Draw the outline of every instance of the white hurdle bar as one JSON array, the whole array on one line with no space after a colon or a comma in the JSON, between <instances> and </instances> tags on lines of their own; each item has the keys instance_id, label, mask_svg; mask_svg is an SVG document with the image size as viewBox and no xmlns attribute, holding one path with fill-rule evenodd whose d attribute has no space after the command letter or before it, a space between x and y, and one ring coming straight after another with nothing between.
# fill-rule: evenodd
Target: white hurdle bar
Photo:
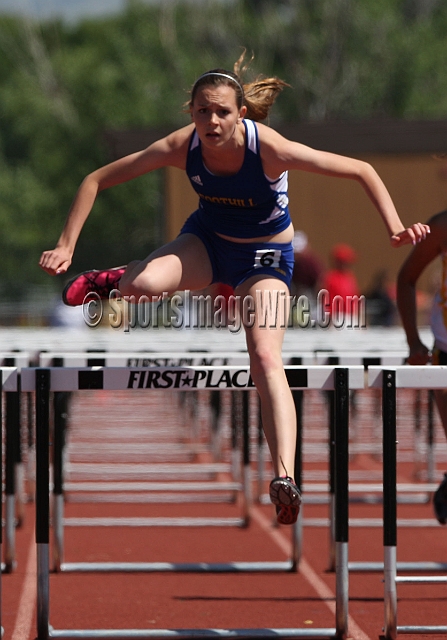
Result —
<instances>
[{"instance_id":1,"label":"white hurdle bar","mask_svg":"<svg viewBox=\"0 0 447 640\"><path fill-rule=\"evenodd\" d=\"M395 640L399 634L447 634L447 625L429 625L419 626L415 625L397 626L397 584L415 584L420 582L436 584L447 582L447 576L397 576L397 571L402 569L396 560L397 548L397 534L396 467L397 463L396 392L397 388L414 389L445 389L447 385L447 366L403 366L384 369L373 367L369 370L369 387L382 389L383 424L383 454L384 528L384 570L385 640ZM420 563L421 570L432 571L440 570L447 573L447 563L436 563L440 566L435 568L431 564Z\"/></svg>"},{"instance_id":2,"label":"white hurdle bar","mask_svg":"<svg viewBox=\"0 0 447 640\"><path fill-rule=\"evenodd\" d=\"M27 391L36 390L36 442L37 464L36 519L37 571L37 638L43 640L50 638L168 638L172 637L187 638L199 637L206 638L224 637L239 638L271 637L294 638L337 638L344 640L348 635L348 418L348 388L362 388L364 384L364 367L343 368L318 366L311 367L293 366L285 368L289 384L292 389L321 389L334 390L336 396L335 409L336 426L335 431L337 487L335 522L336 554L336 601L335 628L326 629L226 629L144 630L135 629L121 630L54 630L49 623L49 403L50 391L71 391L89 389L107 389L111 390L168 388L181 389L217 389L246 390L254 388L248 367L200 367L137 369L110 368L68 369L61 368L27 369L22 372L22 388ZM232 563L232 571L237 570L236 563Z\"/></svg>"}]
</instances>

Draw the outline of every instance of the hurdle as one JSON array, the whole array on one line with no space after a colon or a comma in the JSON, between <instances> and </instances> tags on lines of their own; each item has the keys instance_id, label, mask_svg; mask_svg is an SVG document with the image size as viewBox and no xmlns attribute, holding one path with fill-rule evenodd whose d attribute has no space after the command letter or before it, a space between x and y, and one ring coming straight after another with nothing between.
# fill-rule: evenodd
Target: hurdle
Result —
<instances>
[{"instance_id":1,"label":"hurdle","mask_svg":"<svg viewBox=\"0 0 447 640\"><path fill-rule=\"evenodd\" d=\"M18 385L17 369L14 367L4 367L0 367L0 477L3 478L3 438L1 434L3 430L3 392L8 398L8 395L17 393ZM0 490L0 560L3 555L3 529L2 525L3 511L3 492ZM0 627L1 635L3 635L2 614L2 585L1 570L0 573Z\"/></svg>"},{"instance_id":2,"label":"hurdle","mask_svg":"<svg viewBox=\"0 0 447 640\"><path fill-rule=\"evenodd\" d=\"M328 389L327 393L328 407L328 434L329 464L329 482L321 483L317 482L307 483L302 487L306 500L306 504L329 504L329 519L315 518L304 520L303 524L316 527L328 527L329 537L328 571L335 571L335 541L334 522L335 494L334 439L333 435L334 423L334 392ZM358 351L342 352L325 349L318 349L313 354L314 364L348 367L361 367L366 374L369 366L382 364L393 365L404 363L407 352L399 351L385 353L380 351ZM350 502L362 502L362 498L355 497L351 495L371 491L382 492L382 486L377 483L373 484L368 483L350 482L349 486ZM294 398L296 404L298 427L297 450L297 457L302 458L302 448L301 435L303 422L302 407L302 399L298 395ZM357 527L368 526L362 519L351 519L350 526ZM295 472L295 478L301 489L301 464L299 463ZM365 388L364 385L354 386L350 386L350 391L355 392ZM382 525L381 519L377 519L372 525L378 527ZM266 504L269 500L268 495L263 495L261 501ZM291 358L294 364L299 364L298 359ZM350 453L352 448L352 443L350 443ZM370 502L366 497L364 502ZM354 563L349 563L351 569ZM300 394L301 390L293 393ZM322 494L327 494L327 498Z\"/></svg>"},{"instance_id":3,"label":"hurdle","mask_svg":"<svg viewBox=\"0 0 447 640\"><path fill-rule=\"evenodd\" d=\"M415 391L428 390L435 388L444 388L447 382L447 377L440 372L442 368L437 366L421 367L407 365L401 366L397 365L389 368L392 372L399 371L399 388L406 389L414 389ZM396 505L400 503L418 503L411 495L418 491L427 496L435 491L439 485L431 482L413 483L395 483L394 488ZM374 364L368 368L368 387L380 391L382 395L382 452L384 445L384 421L386 417L383 401L382 380L382 372L389 369L384 365L378 366ZM447 571L447 563L441 562L421 562L397 562L396 569L403 572ZM404 528L435 527L439 526L435 519L422 519L398 518L395 513L396 521L395 525ZM384 572L384 562L358 561L349 563L349 572ZM367 523L370 526L383 528L383 519L370 519ZM376 488L384 493L382 500L384 511L387 507L386 498L382 478L382 484ZM400 498L399 494L409 496L408 500ZM394 407L396 403L396 396L394 392ZM384 471L387 471L386 466L384 462ZM421 502L428 502L426 498ZM394 454L397 456L397 449Z\"/></svg>"},{"instance_id":4,"label":"hurdle","mask_svg":"<svg viewBox=\"0 0 447 640\"><path fill-rule=\"evenodd\" d=\"M362 365L365 369L365 375L370 367L401 366L406 362L407 351L382 352L378 350L374 351L343 352L319 350L315 355L316 362L341 366ZM400 503L426 503L428 499L428 494L436 489L436 485L430 482L417 484L401 483L397 485L398 495L396 500ZM383 488L381 483L367 483L351 482L349 486L350 501L370 503L383 502L381 494ZM429 404L428 419L428 440L429 444L427 466L429 470L433 468L433 415ZM383 563L349 562L349 571L383 571ZM358 519L350 521L350 526L363 526L382 527L382 520L378 518L372 519ZM400 520L400 526L415 526L415 523L410 520ZM308 487L314 491L325 491L327 487L314 485ZM418 424L417 418L415 424L416 432L420 426L420 415ZM333 565L333 556L329 558L329 570ZM349 452L356 451L355 446L351 443ZM333 494L333 487L330 485L330 500ZM425 526L427 521L420 521L419 526ZM375 501L371 493L377 494ZM357 497L359 493L364 494ZM331 549L333 544L331 539Z\"/></svg>"},{"instance_id":5,"label":"hurdle","mask_svg":"<svg viewBox=\"0 0 447 640\"><path fill-rule=\"evenodd\" d=\"M348 392L351 376L358 384L363 383L363 368L309 367L285 367L290 387L301 389L317 388L334 390L336 397L335 406L336 426L335 430L336 470L336 521L335 525L337 545L335 627L319 629L194 629L62 630L53 629L49 623L49 437L50 391L69 391L89 389L108 389L113 390L143 388L149 390L161 381L176 389L227 388L234 390L249 390L253 385L248 368L234 367L220 368L216 367L155 368L151 370L113 368L65 369L60 368L28 369L22 372L22 388L27 391L36 390L36 465L37 471L36 502L37 586L37 639L44 640L51 638L165 638L174 636L181 638L203 637L208 638L222 637L241 638L268 637L299 638L348 638L348 562ZM231 571L238 571L237 563L232 563ZM259 565L257 571L266 570Z\"/></svg>"},{"instance_id":6,"label":"hurdle","mask_svg":"<svg viewBox=\"0 0 447 640\"><path fill-rule=\"evenodd\" d=\"M248 470L249 459L246 455L247 447L244 441L244 470L242 482L213 482L201 480L197 482L187 481L187 475L198 475L202 469L206 474L227 471L227 467L224 463L193 465L177 465L177 473L185 473L186 480L175 487L165 481L135 483L97 482L63 483L63 455L64 435L66 424L66 392L54 392L54 418L55 422L54 441L53 526L53 555L55 571L92 570L91 565L87 566L78 563L73 570L73 565L63 562L64 552L64 526L85 526L94 525L99 520L72 518L64 519L64 490L86 492L103 491L108 492L108 501L119 501L110 495L118 486L124 496L137 488L145 493L137 499L142 502L168 501L173 502L187 502L198 501L197 495L201 495L200 502L217 502L214 492L230 492L230 501L234 502L234 492L242 491L242 513L240 518L185 518L169 519L170 526L188 527L203 526L247 526L249 519L250 492L249 488L250 478ZM40 365L75 366L135 367L145 368L163 365L168 366L203 365L226 365L229 361L235 364L247 364L247 354L213 354L189 352L175 353L139 352L135 353L85 352L71 353L53 352L40 354ZM163 526L163 519L103 519L98 523L102 526ZM157 464L157 475L168 470L164 462L162 470ZM249 433L243 430L244 440ZM233 477L235 461L233 456ZM247 410L244 405L244 417ZM116 564L114 570L120 570ZM195 495L187 495L194 491Z\"/></svg>"},{"instance_id":7,"label":"hurdle","mask_svg":"<svg viewBox=\"0 0 447 640\"><path fill-rule=\"evenodd\" d=\"M17 427L8 434L6 438L11 439L11 443L14 453L11 462L14 466L14 470L5 469L5 472L8 479L6 492L6 496L12 495L13 492L16 496L15 507L15 515L18 528L22 525L24 518L24 506L27 500L24 487L25 483L26 472L22 454L21 444L20 440L22 427L21 404L21 395L19 390L18 396L14 401L15 406L14 411L17 415ZM31 359L29 353L12 351L8 352L0 352L0 366L9 367L15 367L20 371L21 368L30 366ZM28 413L27 420L27 434L28 448L32 449L31 437L32 431L31 425L32 421Z\"/></svg>"},{"instance_id":8,"label":"hurdle","mask_svg":"<svg viewBox=\"0 0 447 640\"><path fill-rule=\"evenodd\" d=\"M96 352L88 351L69 352L65 351L52 351L41 353L39 357L39 367L66 366L84 367L91 366L113 366L117 367L126 366L143 367L166 366L218 366L249 365L249 357L246 350L230 352L218 350L214 351L210 349L199 349L192 351L159 351L117 352L100 350ZM314 353L309 351L301 353L299 358L290 353L283 354L283 363L291 365L297 364L310 365L315 364ZM263 439L259 436L258 443L258 500L260 500L261 488L264 478L262 453ZM220 407L218 400L221 394L217 392L212 392L211 402L213 410L213 418L215 423L219 419ZM238 461L233 447L233 476L237 477ZM217 430L212 426L212 437L217 440ZM213 452L218 449L218 443L212 442ZM260 424L260 436L264 433Z\"/></svg>"},{"instance_id":9,"label":"hurdle","mask_svg":"<svg viewBox=\"0 0 447 640\"><path fill-rule=\"evenodd\" d=\"M343 353L319 351L316 355L316 362L323 364L334 364L342 366L347 366L357 364L363 364L366 372L369 366L401 366L405 364L408 356L408 351L393 351L383 352L378 350L375 352L357 352ZM427 390L428 395L427 410L427 478L428 482L432 482L434 477L434 451L433 428L433 398L430 390ZM415 444L414 448L416 455L414 462L415 467L419 464L422 457L421 450L421 390L415 390L414 407L414 432ZM356 453L355 445L351 442L350 451Z\"/></svg>"},{"instance_id":10,"label":"hurdle","mask_svg":"<svg viewBox=\"0 0 447 640\"><path fill-rule=\"evenodd\" d=\"M54 494L52 518L53 524L53 558L55 571L129 571L129 564L105 563L64 563L64 525L71 526L161 526L167 524L171 526L246 526L246 518L242 519L229 518L225 519L185 518L171 518L167 521L159 518L143 519L112 519L108 518L70 519L63 519L64 509L61 444L62 437L59 421L64 422L61 418L56 417L62 413L55 412L55 428L53 441L54 457ZM302 537L301 518L291 529L292 537L292 556L289 563L268 565L274 570L296 571L301 554L301 541ZM240 389L237 383L231 391L233 396L243 394L243 398L244 466L246 470L249 466L248 443L248 409L246 400L249 393ZM202 376L207 375L207 383L204 388L214 389L216 386L209 377L210 372L217 379L220 374L217 367L204 368L198 375ZM132 566L131 570L140 571L158 570L158 565L143 565L137 564ZM351 376L351 384L357 386L362 383L359 370L356 376ZM317 378L310 387L320 388L321 383ZM156 491L167 486L160 483L154 483ZM251 571L250 566L241 564L241 570ZM233 377L239 374L237 367L233 367ZM192 483L183 485L184 490L191 489ZM147 369L139 370L139 375L146 375ZM183 370L174 368L171 372L177 374ZM57 390L54 394L63 395L66 391ZM137 385L140 389L143 385L140 377ZM152 375L159 376L158 372L148 374L148 380ZM204 565L200 564L199 571L205 570ZM253 390L255 386L251 383L248 390ZM248 485L249 477L247 472L245 482ZM63 375L73 369L66 368ZM243 507L249 507L246 499ZM248 375L247 367L242 373ZM179 566L172 569L180 570ZM184 386L190 389L189 384Z\"/></svg>"},{"instance_id":11,"label":"hurdle","mask_svg":"<svg viewBox=\"0 0 447 640\"><path fill-rule=\"evenodd\" d=\"M25 500L24 493L24 487L25 471L22 457L21 442L21 399L19 374L16 390L6 394L5 403L5 493L5 518L4 564L1 569L6 573L11 573L14 569L16 564L15 543L15 528L23 525ZM1 352L0 357L0 366L17 368L19 371L22 367L29 366L29 358L27 354L21 354L13 352Z\"/></svg>"},{"instance_id":12,"label":"hurdle","mask_svg":"<svg viewBox=\"0 0 447 640\"><path fill-rule=\"evenodd\" d=\"M383 511L384 567L384 595L385 625L384 630L386 640L395 640L398 634L447 634L447 625L428 625L424 626L408 625L397 626L397 584L433 583L431 584L447 583L447 576L405 576L397 575L397 571L441 571L447 573L447 563L400 563L396 562L397 542L397 521L396 478L397 451L396 404L396 392L397 388L424 389L444 389L447 385L447 366L409 366L384 369L374 367L369 370L369 386L382 389L383 425L383 481L384 503Z\"/></svg>"},{"instance_id":13,"label":"hurdle","mask_svg":"<svg viewBox=\"0 0 447 640\"><path fill-rule=\"evenodd\" d=\"M203 351L191 352L160 352L156 351L144 352L113 352L99 351L95 353L91 352L52 352L40 354L39 366L75 366L79 367L94 366L127 366L143 367L166 366L194 366L243 365L248 364L248 353L239 352L211 353ZM217 430L213 428L213 423L217 423L220 406L213 402L213 413L211 423L211 449L218 454L218 437ZM231 462L233 479L239 476L237 452L233 449ZM195 405L191 408L191 403L187 403L191 419L188 421L193 424L193 430L196 422ZM239 481L232 486L222 486L222 490L235 492L241 489L241 485ZM191 453L200 453L198 444ZM69 487L75 491L76 486ZM182 499L186 499L183 492ZM85 484L83 489L88 490ZM196 398L195 392L192 397Z\"/></svg>"},{"instance_id":14,"label":"hurdle","mask_svg":"<svg viewBox=\"0 0 447 640\"><path fill-rule=\"evenodd\" d=\"M65 392L54 392L54 419L55 423L53 463L54 474L53 495L53 555L55 571L70 571L70 565L63 562L64 526L85 526L94 522L78 519L64 519L64 490L85 492L104 491L109 492L107 501L114 501L110 493L118 486L122 492L135 490L136 486L150 497L138 498L144 502L160 501L160 491L171 491L171 495L162 494L171 502L193 502L186 492L197 491L204 493L201 502L216 501L216 497L210 495L210 491L242 491L242 514L240 519L184 519L171 520L170 526L206 526L207 522L213 526L248 526L250 518L249 508L252 502L249 439L249 393L235 389L232 394L232 479L238 479L236 472L238 468L236 432L240 432L242 440L242 481L224 482L184 482L176 488L165 482L126 483L100 482L63 482L63 448L67 409ZM48 352L40 354L40 366L84 367L91 366L120 367L193 366L248 366L248 354L243 352L226 353L214 352L118 352L79 352L75 353ZM292 530L292 567L295 571L301 555L302 519ZM120 522L132 526L160 526L160 520L125 520ZM313 354L308 353L298 358L284 356L284 361L296 364L313 361ZM222 464L218 465L201 465L205 471L214 468L225 469ZM262 467L258 471L258 483L262 478ZM260 450L263 442L259 436L258 445ZM293 390L294 397L303 391ZM262 455L261 450L258 455L258 466ZM219 391L212 390L212 393L220 395ZM101 524L105 526L107 521L102 520Z\"/></svg>"}]
</instances>

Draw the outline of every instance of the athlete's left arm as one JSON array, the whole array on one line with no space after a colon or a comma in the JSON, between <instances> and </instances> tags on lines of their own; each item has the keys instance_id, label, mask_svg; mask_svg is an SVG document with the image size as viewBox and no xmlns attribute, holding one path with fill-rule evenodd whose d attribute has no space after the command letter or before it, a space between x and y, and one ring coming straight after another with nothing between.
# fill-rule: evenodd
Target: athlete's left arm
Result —
<instances>
[{"instance_id":1,"label":"athlete's left arm","mask_svg":"<svg viewBox=\"0 0 447 640\"><path fill-rule=\"evenodd\" d=\"M425 238L430 229L428 225L418 222L405 229L400 219L390 195L379 175L370 164L360 160L327 152L317 150L302 144L288 140L269 127L258 124L261 155L265 172L270 178L278 177L285 170L299 170L317 173L328 176L352 179L360 183L381 216L388 232L392 246L397 247L407 244L415 244Z\"/></svg>"}]
</instances>

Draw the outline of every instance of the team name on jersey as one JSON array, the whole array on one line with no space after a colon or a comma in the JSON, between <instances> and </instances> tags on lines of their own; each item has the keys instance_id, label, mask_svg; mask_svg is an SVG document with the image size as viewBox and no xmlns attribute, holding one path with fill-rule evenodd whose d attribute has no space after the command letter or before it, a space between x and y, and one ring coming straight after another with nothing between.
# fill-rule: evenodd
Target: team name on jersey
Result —
<instances>
[{"instance_id":1,"label":"team name on jersey","mask_svg":"<svg viewBox=\"0 0 447 640\"><path fill-rule=\"evenodd\" d=\"M215 204L237 207L244 207L242 208L254 207L255 205L252 198L244 199L229 198L221 197L216 197L208 196L198 193L200 199Z\"/></svg>"}]
</instances>

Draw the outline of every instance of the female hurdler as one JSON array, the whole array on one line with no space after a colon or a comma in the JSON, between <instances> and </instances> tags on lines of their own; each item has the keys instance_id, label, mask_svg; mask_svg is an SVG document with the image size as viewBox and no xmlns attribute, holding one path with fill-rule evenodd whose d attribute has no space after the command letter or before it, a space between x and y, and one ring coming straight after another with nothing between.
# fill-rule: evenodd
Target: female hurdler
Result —
<instances>
[{"instance_id":1,"label":"female hurdler","mask_svg":"<svg viewBox=\"0 0 447 640\"><path fill-rule=\"evenodd\" d=\"M93 291L107 299L112 289L119 289L122 295L157 296L182 290L199 290L217 282L230 284L241 301L249 295L255 306L255 322L244 323L252 377L260 397L263 426L271 455L275 477L270 484L270 498L276 506L278 523L292 524L297 520L301 497L292 477L296 437L296 420L294 403L284 372L281 352L288 313L287 302L293 267L293 228L288 209L288 170L301 170L356 180L361 184L381 215L393 247L419 242L429 231L428 225L417 223L405 229L384 185L372 167L364 162L316 150L286 139L269 127L258 123L266 118L272 105L285 83L277 78L262 78L243 84L239 76L242 56L232 72L222 69L208 71L198 78L192 88L189 107L192 122L146 148L96 170L84 179L74 199L61 235L55 249L43 252L39 265L51 275L62 274L69 268L78 237L100 191L159 168L170 166L185 170L199 198L199 207L186 221L178 237L143 260L133 261L125 268L86 272L73 279L65 288L63 298L67 305L81 305L86 295ZM282 302L275 322L266 327L256 318L257 302L264 295Z\"/></svg>"}]
</instances>

